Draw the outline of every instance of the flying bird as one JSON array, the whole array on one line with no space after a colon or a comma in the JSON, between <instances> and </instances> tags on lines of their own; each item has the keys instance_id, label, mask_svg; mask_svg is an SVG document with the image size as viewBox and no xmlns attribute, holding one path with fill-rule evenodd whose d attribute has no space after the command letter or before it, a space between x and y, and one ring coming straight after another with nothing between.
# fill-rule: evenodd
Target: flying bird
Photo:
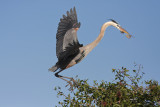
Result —
<instances>
[{"instance_id":1,"label":"flying bird","mask_svg":"<svg viewBox=\"0 0 160 107\"><path fill-rule=\"evenodd\" d=\"M103 24L101 28L100 33L96 39L91 43L85 46L79 43L77 36L77 32L80 27L81 23L79 21L78 23L77 15L75 7L72 9L69 10L71 11L67 11L67 15L63 15L63 18L61 18L58 27L56 37L56 55L58 59L58 62L48 70L55 72L55 76L64 80L68 82L72 88L73 84L70 81L75 82L73 78L68 77L60 75L59 74L59 73L68 68L69 68L78 63L86 57L97 45L100 42L104 35L106 28L110 26L113 26L119 30L120 30L121 33L126 33L126 37L131 39L131 35L116 22L115 20L111 19L107 22ZM70 80L67 80L68 79Z\"/></svg>"}]
</instances>

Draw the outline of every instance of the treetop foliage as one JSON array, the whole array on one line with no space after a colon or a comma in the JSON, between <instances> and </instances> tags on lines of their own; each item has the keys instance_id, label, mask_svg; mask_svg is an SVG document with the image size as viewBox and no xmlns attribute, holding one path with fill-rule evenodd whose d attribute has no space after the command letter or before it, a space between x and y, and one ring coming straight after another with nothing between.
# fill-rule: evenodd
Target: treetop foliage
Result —
<instances>
[{"instance_id":1,"label":"treetop foliage","mask_svg":"<svg viewBox=\"0 0 160 107\"><path fill-rule=\"evenodd\" d=\"M115 75L115 79L111 82L103 81L101 83L97 83L96 79L93 86L90 86L87 81L89 80L82 80L78 79L76 80L76 84L74 84L74 88L73 90L69 90L71 94L65 95L65 94L61 89L60 87L55 87L58 96L64 96L65 100L59 102L59 105L66 107L70 106L71 107L113 107L130 107L145 106L149 107L151 106L155 106L159 107L160 105L160 86L157 81L153 80L142 81L142 78L144 74L145 73L141 72L142 67L141 65L137 66L136 64L137 69L135 70L129 70L123 67L120 69L112 69L112 71Z\"/></svg>"}]
</instances>

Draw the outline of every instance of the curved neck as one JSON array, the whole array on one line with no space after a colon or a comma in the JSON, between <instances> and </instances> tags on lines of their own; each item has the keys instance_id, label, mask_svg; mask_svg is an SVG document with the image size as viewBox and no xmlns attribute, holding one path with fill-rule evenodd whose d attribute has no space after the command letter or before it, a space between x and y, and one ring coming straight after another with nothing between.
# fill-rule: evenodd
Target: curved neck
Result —
<instances>
[{"instance_id":1,"label":"curved neck","mask_svg":"<svg viewBox=\"0 0 160 107\"><path fill-rule=\"evenodd\" d=\"M111 26L115 26L115 22L114 24L111 20L110 22L107 22L102 25L99 36L95 39L97 40L95 40L91 43L87 45L87 48L89 49L89 53L94 47L96 47L99 42L100 42L104 35L105 31L107 27L113 25Z\"/></svg>"}]
</instances>

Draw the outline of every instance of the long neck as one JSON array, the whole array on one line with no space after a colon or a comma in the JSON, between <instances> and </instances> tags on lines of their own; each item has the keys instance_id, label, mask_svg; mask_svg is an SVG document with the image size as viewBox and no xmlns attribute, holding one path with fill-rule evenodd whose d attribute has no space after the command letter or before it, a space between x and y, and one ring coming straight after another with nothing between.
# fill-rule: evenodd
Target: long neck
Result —
<instances>
[{"instance_id":1,"label":"long neck","mask_svg":"<svg viewBox=\"0 0 160 107\"><path fill-rule=\"evenodd\" d=\"M104 35L106 28L111 25L114 26L113 22L109 21L111 22L107 22L102 25L99 36L95 39L97 40L95 40L91 43L86 46L88 48L89 52L95 47L96 47L99 42L100 42Z\"/></svg>"}]
</instances>

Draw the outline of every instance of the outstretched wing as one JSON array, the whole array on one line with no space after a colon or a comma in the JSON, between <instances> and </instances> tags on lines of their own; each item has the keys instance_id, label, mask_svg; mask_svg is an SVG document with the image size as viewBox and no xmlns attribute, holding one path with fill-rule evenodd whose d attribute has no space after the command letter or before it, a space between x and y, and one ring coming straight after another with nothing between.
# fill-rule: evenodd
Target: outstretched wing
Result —
<instances>
[{"instance_id":1,"label":"outstretched wing","mask_svg":"<svg viewBox=\"0 0 160 107\"><path fill-rule=\"evenodd\" d=\"M60 60L66 57L66 58L71 55L73 55L79 51L79 47L81 47L81 46L78 41L77 36L77 28L80 28L80 22L78 22L75 7L72 9L74 10L70 9L70 13L68 10L67 12L67 16L63 15L63 18L61 18L59 24L56 36L57 41L56 46L56 54L58 59Z\"/></svg>"}]
</instances>

